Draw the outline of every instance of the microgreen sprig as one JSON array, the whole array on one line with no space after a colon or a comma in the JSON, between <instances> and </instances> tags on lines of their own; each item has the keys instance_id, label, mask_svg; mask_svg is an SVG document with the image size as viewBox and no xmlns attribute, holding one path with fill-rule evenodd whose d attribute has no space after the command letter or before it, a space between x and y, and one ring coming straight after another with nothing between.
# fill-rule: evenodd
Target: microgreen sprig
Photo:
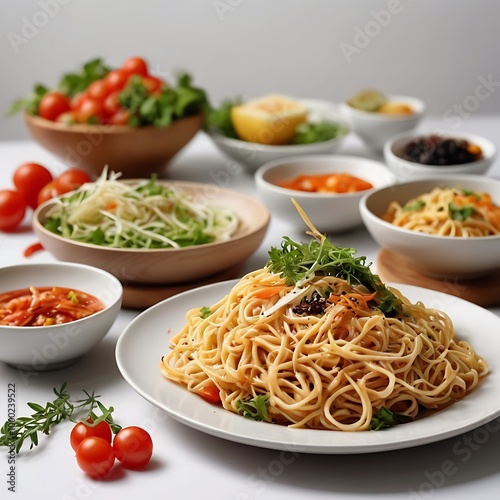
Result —
<instances>
[{"instance_id":1,"label":"microgreen sprig","mask_svg":"<svg viewBox=\"0 0 500 500\"><path fill-rule=\"evenodd\" d=\"M70 394L66 389L67 383L63 383L59 389L53 387L53 391L56 396L54 400L48 402L43 406L37 403L29 402L28 406L35 412L29 416L19 417L13 421L9 420L5 422L0 430L0 446L14 447L18 454L25 442L29 440L31 449L39 444L39 433L48 435L52 427L67 419L74 422L81 420L92 426L104 420L108 423L115 434L122 428L113 421L112 413L114 409L111 405L108 409L97 399L101 396L83 390L86 397L82 399L72 400Z\"/></svg>"}]
</instances>

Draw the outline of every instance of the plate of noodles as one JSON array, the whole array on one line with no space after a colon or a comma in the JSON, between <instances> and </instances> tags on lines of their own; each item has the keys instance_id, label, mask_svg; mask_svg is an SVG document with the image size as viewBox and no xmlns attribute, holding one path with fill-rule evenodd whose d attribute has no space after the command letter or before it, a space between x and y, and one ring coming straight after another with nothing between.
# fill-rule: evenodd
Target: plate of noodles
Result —
<instances>
[{"instance_id":1,"label":"plate of noodles","mask_svg":"<svg viewBox=\"0 0 500 500\"><path fill-rule=\"evenodd\" d=\"M166 377L164 364L172 351L172 339L177 337L177 346L190 343L183 332L209 323L204 312L211 310L212 324L219 320L213 316L225 310L228 322L227 306L245 285L258 279L259 270L238 280L216 283L185 292L163 301L143 312L130 323L118 340L116 354L118 366L125 380L144 398L184 424L214 436L240 443L271 449L326 454L370 453L412 447L450 438L485 424L500 415L500 404L497 393L500 382L500 319L488 310L459 298L439 292L408 285L397 284L387 288L407 298L409 304L417 304L417 314L429 314L425 328L430 338L442 334L449 335L439 343L465 341L460 347L437 348L436 358L452 356L448 367L421 367L406 382L419 386L418 377L425 378L425 369L433 378L441 370L460 370L473 352L472 364L465 370L469 372L455 386L451 385L443 392L453 393L459 400L449 404L439 401L445 406L437 411L426 410L412 421L381 430L362 430L354 425L367 417L362 415L350 420L342 421L342 408L335 416L335 421L342 430L291 427L288 422L271 423L253 420L209 402L180 384ZM178 353L176 364L184 374L190 373L195 380L194 386L206 379L201 371L184 360L184 367L179 361L186 353ZM395 366L410 373L404 357L412 356L410 347L406 346ZM386 389L370 382L372 377L368 376L365 386L382 396L391 383L385 383ZM314 399L309 388L297 383L306 403ZM295 421L301 420L308 425L321 424L322 420L295 415ZM403 393L394 397L402 401L391 408L412 407ZM274 304L265 311L266 319L280 313L274 297ZM292 351L296 352L316 342L311 338L297 344ZM390 367L381 360L378 369L389 380ZM359 344L346 357L360 357L365 349ZM278 370L281 374L280 380L291 380L283 364ZM263 377L261 368L254 380L272 378L271 369ZM431 345L424 341L424 356L431 357ZM361 380L362 376L354 370L349 375L351 381ZM479 376L469 367L474 365L488 372ZM269 361L287 357L278 350ZM263 364L258 356L247 365L259 366ZM205 343L214 342L205 326ZM295 373L308 373L306 367L295 368ZM460 387L470 386L470 392L460 394ZM262 334L261 345L265 346L270 339ZM222 364L222 360L216 360L209 372ZM298 403L288 400L288 407L294 410ZM336 391L334 382L330 381L330 395ZM233 347L238 345L237 337L228 342ZM347 408L354 406L349 397L345 400ZM375 313L367 321L380 321ZM333 307L343 308L341 299ZM280 389L273 388L273 395L279 395ZM391 318L390 327L399 328ZM422 397L432 397L432 390ZM346 393L346 388L340 388L339 393ZM246 385L240 379L240 388ZM266 297L272 292L259 294ZM233 331L226 326L226 333ZM193 329L187 335L194 336Z\"/></svg>"}]
</instances>

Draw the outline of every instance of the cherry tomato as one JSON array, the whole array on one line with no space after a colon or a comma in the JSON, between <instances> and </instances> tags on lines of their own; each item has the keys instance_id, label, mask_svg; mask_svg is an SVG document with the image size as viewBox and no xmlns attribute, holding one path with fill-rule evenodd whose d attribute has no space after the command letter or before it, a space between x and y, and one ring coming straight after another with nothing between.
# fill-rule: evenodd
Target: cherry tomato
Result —
<instances>
[{"instance_id":1,"label":"cherry tomato","mask_svg":"<svg viewBox=\"0 0 500 500\"><path fill-rule=\"evenodd\" d=\"M221 402L219 389L214 385L210 385L200 389L197 394L208 402L213 404L217 404Z\"/></svg>"},{"instance_id":2,"label":"cherry tomato","mask_svg":"<svg viewBox=\"0 0 500 500\"><path fill-rule=\"evenodd\" d=\"M100 122L104 115L102 102L90 96L85 96L80 103L79 108L75 111L75 115L79 123L88 123L92 119Z\"/></svg>"},{"instance_id":3,"label":"cherry tomato","mask_svg":"<svg viewBox=\"0 0 500 500\"><path fill-rule=\"evenodd\" d=\"M104 111L107 116L111 116L118 111L121 107L119 100L120 91L114 91L108 95L105 99L103 103L103 107Z\"/></svg>"},{"instance_id":4,"label":"cherry tomato","mask_svg":"<svg viewBox=\"0 0 500 500\"><path fill-rule=\"evenodd\" d=\"M109 122L113 125L128 125L130 115L128 111L124 109L120 109L110 117Z\"/></svg>"},{"instance_id":5,"label":"cherry tomato","mask_svg":"<svg viewBox=\"0 0 500 500\"><path fill-rule=\"evenodd\" d=\"M151 76L147 76L143 78L143 82L144 86L148 89L150 93L153 93L161 89L162 86L164 82L159 78L157 77Z\"/></svg>"},{"instance_id":6,"label":"cherry tomato","mask_svg":"<svg viewBox=\"0 0 500 500\"><path fill-rule=\"evenodd\" d=\"M82 170L74 168L66 171L61 174L55 179L54 183L56 190L59 194L63 194L76 189L85 183L93 181L92 180L88 173Z\"/></svg>"},{"instance_id":7,"label":"cherry tomato","mask_svg":"<svg viewBox=\"0 0 500 500\"><path fill-rule=\"evenodd\" d=\"M55 185L55 181L51 181L42 188L39 193L37 197L37 206L40 205L46 201L59 195L63 193L61 193L57 190Z\"/></svg>"},{"instance_id":8,"label":"cherry tomato","mask_svg":"<svg viewBox=\"0 0 500 500\"><path fill-rule=\"evenodd\" d=\"M87 94L91 97L99 101L103 101L109 93L109 89L104 80L105 79L100 79L91 83L87 89Z\"/></svg>"},{"instance_id":9,"label":"cherry tomato","mask_svg":"<svg viewBox=\"0 0 500 500\"><path fill-rule=\"evenodd\" d=\"M44 186L53 180L52 175L48 169L41 165L36 163L27 163L19 166L15 171L13 177L13 181L17 191L23 195L28 205L33 208L36 208L37 204L37 198L40 191Z\"/></svg>"},{"instance_id":10,"label":"cherry tomato","mask_svg":"<svg viewBox=\"0 0 500 500\"><path fill-rule=\"evenodd\" d=\"M75 115L73 111L69 111L61 114L57 117L55 121L66 125L71 125L75 123L76 123L76 119Z\"/></svg>"},{"instance_id":11,"label":"cherry tomato","mask_svg":"<svg viewBox=\"0 0 500 500\"><path fill-rule=\"evenodd\" d=\"M76 94L75 94L71 100L70 102L71 108L71 110L75 111L75 110L79 109L80 106L83 100L86 96L87 94L84 92L80 92Z\"/></svg>"},{"instance_id":12,"label":"cherry tomato","mask_svg":"<svg viewBox=\"0 0 500 500\"><path fill-rule=\"evenodd\" d=\"M148 70L147 64L143 58L137 57L131 57L124 62L122 69L123 70L130 75L137 74L143 76L147 76Z\"/></svg>"},{"instance_id":13,"label":"cherry tomato","mask_svg":"<svg viewBox=\"0 0 500 500\"><path fill-rule=\"evenodd\" d=\"M43 96L39 104L38 108L38 112L41 117L45 119L53 121L61 114L71 109L70 101L66 96L59 92L49 92Z\"/></svg>"},{"instance_id":14,"label":"cherry tomato","mask_svg":"<svg viewBox=\"0 0 500 500\"><path fill-rule=\"evenodd\" d=\"M102 420L97 425L92 425L91 422L78 422L73 428L70 434L70 443L73 449L76 451L81 442L86 438L93 436L102 438L111 444L112 439L112 432L110 426L106 421Z\"/></svg>"},{"instance_id":15,"label":"cherry tomato","mask_svg":"<svg viewBox=\"0 0 500 500\"><path fill-rule=\"evenodd\" d=\"M135 426L132 426L121 429L115 436L113 442L113 447L117 459L121 462L124 467L134 469L144 467L149 461L152 455L153 447L153 443L150 434L140 427Z\"/></svg>"},{"instance_id":16,"label":"cherry tomato","mask_svg":"<svg viewBox=\"0 0 500 500\"><path fill-rule=\"evenodd\" d=\"M103 478L107 476L112 469L115 459L115 454L113 448L109 442L102 438L97 436L91 436L82 440L76 451L76 459L79 466L85 473L94 478Z\"/></svg>"},{"instance_id":17,"label":"cherry tomato","mask_svg":"<svg viewBox=\"0 0 500 500\"><path fill-rule=\"evenodd\" d=\"M19 192L11 190L0 190L0 231L11 231L16 228L23 219L25 215L27 204L24 196Z\"/></svg>"},{"instance_id":18,"label":"cherry tomato","mask_svg":"<svg viewBox=\"0 0 500 500\"><path fill-rule=\"evenodd\" d=\"M109 91L111 92L123 89L127 82L130 76L128 72L119 69L117 70L113 70L108 73L104 78L105 83Z\"/></svg>"}]
</instances>

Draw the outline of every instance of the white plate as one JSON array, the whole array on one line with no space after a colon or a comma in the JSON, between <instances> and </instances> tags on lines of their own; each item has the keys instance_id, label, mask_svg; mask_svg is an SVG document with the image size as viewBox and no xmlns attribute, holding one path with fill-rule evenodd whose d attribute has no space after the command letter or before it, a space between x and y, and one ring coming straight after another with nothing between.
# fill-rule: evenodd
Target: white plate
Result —
<instances>
[{"instance_id":1,"label":"white plate","mask_svg":"<svg viewBox=\"0 0 500 500\"><path fill-rule=\"evenodd\" d=\"M283 426L249 420L206 402L198 396L163 377L160 372L160 358L169 351L169 338L185 325L185 313L192 308L215 303L229 291L236 281L228 281L195 289L178 295L161 302L142 313L130 323L118 340L116 348L116 356L118 367L126 381L144 398L165 411L172 417L185 424L208 434L236 442L272 449L312 453L341 454L377 452L421 445L452 437L473 429L492 420L500 414L500 399L497 394L500 383L500 318L483 308L453 296L438 292L407 285L395 285L413 302L421 299L427 306L445 310L453 319L457 336L471 342L477 352L486 358L491 371L476 391L446 409L419 420L382 431L348 432L301 429L293 429Z\"/></svg>"}]
</instances>

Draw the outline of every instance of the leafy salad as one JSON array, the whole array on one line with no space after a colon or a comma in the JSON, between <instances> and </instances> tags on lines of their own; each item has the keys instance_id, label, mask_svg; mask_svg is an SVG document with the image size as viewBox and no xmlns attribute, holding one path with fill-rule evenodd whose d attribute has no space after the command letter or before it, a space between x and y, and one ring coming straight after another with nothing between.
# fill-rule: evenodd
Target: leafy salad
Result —
<instances>
[{"instance_id":1,"label":"leafy salad","mask_svg":"<svg viewBox=\"0 0 500 500\"><path fill-rule=\"evenodd\" d=\"M65 196L54 199L54 204L47 212L44 227L53 233L72 240L114 248L152 249L163 248L178 248L227 240L236 232L239 223L237 215L229 208L202 204L194 201L188 193L182 191L172 184L159 183L154 175L150 180L132 183L118 181L120 174L111 172L108 179L106 168L95 182L83 184L81 187Z\"/></svg>"}]
</instances>

